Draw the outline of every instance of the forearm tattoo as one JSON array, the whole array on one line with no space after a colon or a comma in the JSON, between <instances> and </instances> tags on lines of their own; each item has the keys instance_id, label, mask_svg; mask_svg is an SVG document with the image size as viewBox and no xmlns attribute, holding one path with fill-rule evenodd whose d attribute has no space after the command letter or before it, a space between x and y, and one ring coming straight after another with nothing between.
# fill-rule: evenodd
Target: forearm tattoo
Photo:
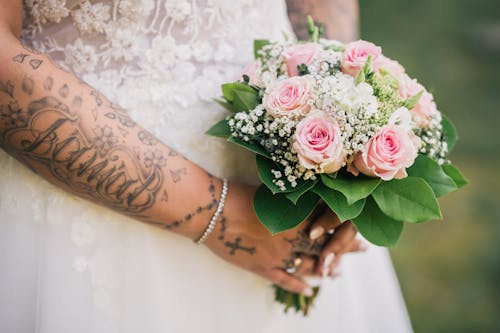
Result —
<instances>
[{"instance_id":1,"label":"forearm tattoo","mask_svg":"<svg viewBox=\"0 0 500 333\"><path fill-rule=\"evenodd\" d=\"M325 33L325 38L336 39L344 42L348 42L358 38L358 15L359 17L357 0L287 0L287 7L288 15L294 31L298 38L302 40L307 40L309 36L307 28L307 16L311 15L314 20L324 25Z\"/></svg>"},{"instance_id":2,"label":"forearm tattoo","mask_svg":"<svg viewBox=\"0 0 500 333\"><path fill-rule=\"evenodd\" d=\"M0 146L34 171L42 174L52 181L71 192L132 216L145 217L143 213L158 200L167 201L169 196L164 188L168 160L175 152L157 148L157 141L152 135L141 129L136 127L136 123L120 108L107 102L99 93L89 88L64 82L58 82L51 75L39 80L40 75L33 73L44 66L44 60L28 50L11 58L16 66L22 66L23 76L18 80L0 80ZM173 181L177 182L186 175L186 169L175 169L170 171ZM80 110L84 99L93 102L93 107L88 110ZM132 135L136 137L137 146L128 145L127 138ZM90 113L93 121L81 121L86 114Z\"/></svg>"},{"instance_id":3,"label":"forearm tattoo","mask_svg":"<svg viewBox=\"0 0 500 333\"><path fill-rule=\"evenodd\" d=\"M210 181L208 191L210 194L210 198L209 202L205 205L198 206L198 207L184 215L184 217L167 223L160 223L163 227L167 229L171 229L179 227L184 224L189 222L196 216L206 211L213 210L217 206L218 202L215 191L214 177L210 174L208 174ZM165 200L169 200L167 196ZM166 196L166 193L163 195Z\"/></svg>"}]
</instances>

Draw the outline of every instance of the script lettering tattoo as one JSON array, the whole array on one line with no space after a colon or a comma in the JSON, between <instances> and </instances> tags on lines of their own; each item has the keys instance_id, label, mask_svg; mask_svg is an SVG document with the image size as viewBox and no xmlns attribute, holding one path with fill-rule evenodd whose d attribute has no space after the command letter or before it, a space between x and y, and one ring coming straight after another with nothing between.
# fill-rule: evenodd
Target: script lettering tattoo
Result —
<instances>
[{"instance_id":1,"label":"script lettering tattoo","mask_svg":"<svg viewBox=\"0 0 500 333\"><path fill-rule=\"evenodd\" d=\"M33 169L44 170L55 180L63 184L67 188L83 196L116 209L140 217L142 212L153 205L163 183L163 173L161 169L165 163L154 153L151 162L143 163L128 148L118 144L111 127L98 125L91 131L83 126L78 116L71 112L68 106L53 96L47 96L33 101L24 109L19 106L16 100L11 100L0 105L0 120L4 124L0 133L0 143L16 157ZM26 81L33 82L24 78L22 90L29 95L33 90L26 88Z\"/></svg>"},{"instance_id":2,"label":"script lettering tattoo","mask_svg":"<svg viewBox=\"0 0 500 333\"><path fill-rule=\"evenodd\" d=\"M357 0L287 0L287 7L288 15L294 31L298 38L303 40L307 40L309 36L308 32L306 19L307 15L311 15L315 21L323 23L325 31L325 37L332 39L336 39L345 42L351 41L356 39L358 35L358 11Z\"/></svg>"},{"instance_id":3,"label":"script lettering tattoo","mask_svg":"<svg viewBox=\"0 0 500 333\"><path fill-rule=\"evenodd\" d=\"M251 255L255 254L256 252L256 247L244 246L241 243L242 239L239 237L237 237L234 242L226 241L224 245L230 249L229 255L235 255L238 250L245 252L246 252Z\"/></svg>"}]
</instances>

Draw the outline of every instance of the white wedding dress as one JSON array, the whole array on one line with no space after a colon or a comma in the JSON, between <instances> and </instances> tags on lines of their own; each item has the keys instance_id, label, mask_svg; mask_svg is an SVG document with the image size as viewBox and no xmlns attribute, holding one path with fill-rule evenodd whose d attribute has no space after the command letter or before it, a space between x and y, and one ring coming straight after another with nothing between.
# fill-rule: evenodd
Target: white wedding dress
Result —
<instances>
[{"instance_id":1,"label":"white wedding dress","mask_svg":"<svg viewBox=\"0 0 500 333\"><path fill-rule=\"evenodd\" d=\"M254 275L234 267L216 257L204 247L195 246L192 241L132 220L68 194L39 178L0 150L0 332L11 333L39 332L44 333L75 332L174 332L254 333L267 332L410 332L411 327L387 250L373 246L365 253L346 256L341 266L341 277L324 282L322 292L308 319L292 313L283 314L281 306L275 304L269 283ZM252 60L252 42L254 38L282 38L282 31L290 32L284 0L26 0L24 38L28 45L47 53L57 62L99 90L112 101L129 110L132 117L166 143L215 175L255 182L252 157L234 146L204 135L204 131L225 113L211 99L220 95L219 84L236 79L241 69Z\"/></svg>"}]
</instances>

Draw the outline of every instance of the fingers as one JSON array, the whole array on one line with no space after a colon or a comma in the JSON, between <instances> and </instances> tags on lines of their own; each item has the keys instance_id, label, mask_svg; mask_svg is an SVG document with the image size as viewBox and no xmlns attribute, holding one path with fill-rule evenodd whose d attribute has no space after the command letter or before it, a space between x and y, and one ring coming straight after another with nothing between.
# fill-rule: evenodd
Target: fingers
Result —
<instances>
[{"instance_id":1,"label":"fingers","mask_svg":"<svg viewBox=\"0 0 500 333\"><path fill-rule=\"evenodd\" d=\"M366 242L363 240L359 239L355 239L343 250L345 250L344 253L355 252L362 252L366 251L368 247Z\"/></svg>"},{"instance_id":2,"label":"fingers","mask_svg":"<svg viewBox=\"0 0 500 333\"><path fill-rule=\"evenodd\" d=\"M329 209L327 209L324 213L315 220L312 225L310 231L309 236L311 240L315 240L322 236L326 233L332 230L341 225L341 223L336 214Z\"/></svg>"},{"instance_id":3,"label":"fingers","mask_svg":"<svg viewBox=\"0 0 500 333\"><path fill-rule=\"evenodd\" d=\"M335 233L330 241L326 244L321 253L318 267L317 268L317 273L323 275L328 275L331 269L331 265L336 257L348 251L352 245L355 238L357 232L352 222L344 222L341 226L336 229ZM355 248L356 244L352 247Z\"/></svg>"},{"instance_id":4,"label":"fingers","mask_svg":"<svg viewBox=\"0 0 500 333\"><path fill-rule=\"evenodd\" d=\"M285 272L282 269L274 268L271 273L270 279L273 283L286 290L292 292L301 294L305 296L312 296L313 292L312 288L304 281L300 278Z\"/></svg>"},{"instance_id":5,"label":"fingers","mask_svg":"<svg viewBox=\"0 0 500 333\"><path fill-rule=\"evenodd\" d=\"M316 260L313 258L309 256L302 255L296 259L300 259L301 261L299 265L295 274L299 276L311 275L315 273L314 272L316 264Z\"/></svg>"}]
</instances>

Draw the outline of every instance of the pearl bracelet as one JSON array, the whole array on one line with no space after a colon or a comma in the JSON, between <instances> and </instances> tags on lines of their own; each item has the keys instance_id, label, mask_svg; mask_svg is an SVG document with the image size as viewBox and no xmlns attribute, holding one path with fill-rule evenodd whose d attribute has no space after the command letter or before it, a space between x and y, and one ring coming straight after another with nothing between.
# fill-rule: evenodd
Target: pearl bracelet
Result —
<instances>
[{"instance_id":1,"label":"pearl bracelet","mask_svg":"<svg viewBox=\"0 0 500 333\"><path fill-rule=\"evenodd\" d=\"M194 242L199 245L206 241L206 240L212 231L214 230L219 218L221 213L222 213L227 195L228 189L228 183L227 179L223 179L223 182L221 195L217 208L208 225L201 237L197 240Z\"/></svg>"}]
</instances>

